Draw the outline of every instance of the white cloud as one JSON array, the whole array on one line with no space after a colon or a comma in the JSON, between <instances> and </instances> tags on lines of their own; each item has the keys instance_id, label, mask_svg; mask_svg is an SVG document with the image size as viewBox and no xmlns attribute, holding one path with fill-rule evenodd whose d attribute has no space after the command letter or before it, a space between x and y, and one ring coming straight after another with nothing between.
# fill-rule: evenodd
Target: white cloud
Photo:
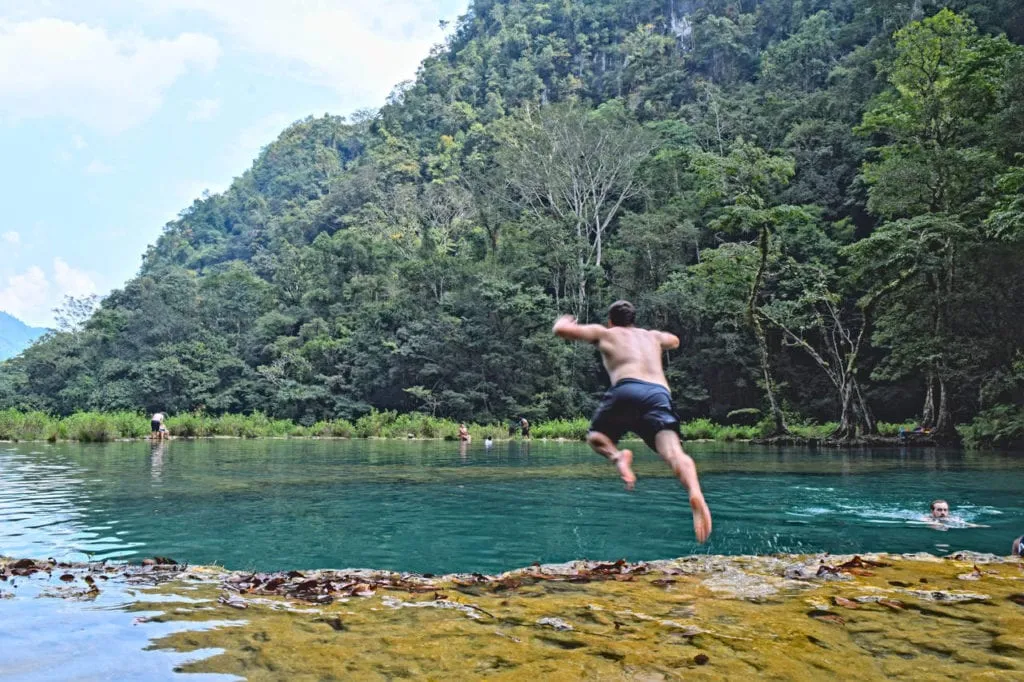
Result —
<instances>
[{"instance_id":1,"label":"white cloud","mask_svg":"<svg viewBox=\"0 0 1024 682\"><path fill-rule=\"evenodd\" d=\"M72 144L75 150L80 150L85 149L88 145L84 138L80 135L73 135Z\"/></svg>"},{"instance_id":2,"label":"white cloud","mask_svg":"<svg viewBox=\"0 0 1024 682\"><path fill-rule=\"evenodd\" d=\"M156 13L174 11L202 13L215 20L241 49L274 58L306 80L336 89L354 106L379 105L394 85L413 76L419 63L443 37L435 4L410 0L378 0L374 2L306 0L216 0L140 0Z\"/></svg>"},{"instance_id":3,"label":"white cloud","mask_svg":"<svg viewBox=\"0 0 1024 682\"><path fill-rule=\"evenodd\" d=\"M192 122L203 121L212 119L219 111L222 102L218 99L202 99L194 102L192 107L187 116L187 121Z\"/></svg>"},{"instance_id":4,"label":"white cloud","mask_svg":"<svg viewBox=\"0 0 1024 682\"><path fill-rule=\"evenodd\" d=\"M53 322L52 310L60 304L66 295L83 296L98 293L98 288L93 275L70 265L62 258L55 258L52 264L52 278L38 265L31 266L25 271L8 276L4 285L0 287L0 309L33 326L50 326Z\"/></svg>"},{"instance_id":5,"label":"white cloud","mask_svg":"<svg viewBox=\"0 0 1024 682\"><path fill-rule=\"evenodd\" d=\"M18 246L21 242L21 237L19 232L15 231L8 231L0 235L0 240L6 244L12 246Z\"/></svg>"},{"instance_id":6,"label":"white cloud","mask_svg":"<svg viewBox=\"0 0 1024 682\"><path fill-rule=\"evenodd\" d=\"M212 69L220 56L220 47L215 39L202 34L183 33L171 40L153 39L137 34L109 35L105 29L54 18L40 18L21 22L0 21L0 119L15 122L22 119L54 116L76 120L107 133L117 133L140 123L160 108L167 89L191 68Z\"/></svg>"},{"instance_id":7,"label":"white cloud","mask_svg":"<svg viewBox=\"0 0 1024 682\"><path fill-rule=\"evenodd\" d=\"M0 289L0 309L16 317L29 324L47 324L51 318L48 307L50 284L43 270L37 266L32 266L28 270L8 277L5 286Z\"/></svg>"},{"instance_id":8,"label":"white cloud","mask_svg":"<svg viewBox=\"0 0 1024 682\"><path fill-rule=\"evenodd\" d=\"M61 258L56 258L53 263L54 281L62 299L64 295L79 296L91 295L97 292L97 286L91 275L85 271L73 267Z\"/></svg>"},{"instance_id":9,"label":"white cloud","mask_svg":"<svg viewBox=\"0 0 1024 682\"><path fill-rule=\"evenodd\" d=\"M111 173L113 170L112 166L99 160L93 160L89 165L85 167L84 172L90 175L102 175Z\"/></svg>"}]
</instances>

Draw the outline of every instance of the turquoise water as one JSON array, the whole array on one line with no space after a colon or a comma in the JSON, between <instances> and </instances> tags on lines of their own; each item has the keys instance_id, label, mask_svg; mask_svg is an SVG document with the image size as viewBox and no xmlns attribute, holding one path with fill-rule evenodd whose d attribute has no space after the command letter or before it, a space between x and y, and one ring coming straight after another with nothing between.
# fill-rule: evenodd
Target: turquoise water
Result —
<instances>
[{"instance_id":1,"label":"turquoise water","mask_svg":"<svg viewBox=\"0 0 1024 682\"><path fill-rule=\"evenodd\" d=\"M334 441L220 441L89 445L0 444L0 555L63 559L127 559L158 555L192 563L217 563L232 569L276 570L321 567L369 567L438 573L454 571L496 572L537 562L557 562L576 558L645 560L697 553L726 554L885 551L943 553L955 548L1008 554L1011 540L1024 532L1024 458L1005 454L976 455L918 450L845 453L691 445L714 518L713 538L703 546L694 541L686 496L654 454L637 451L638 488L633 494L623 491L612 467L578 443L497 444L491 452L476 444L464 449L453 443ZM986 528L933 529L919 520L935 497L947 498L955 516Z\"/></svg>"}]
</instances>

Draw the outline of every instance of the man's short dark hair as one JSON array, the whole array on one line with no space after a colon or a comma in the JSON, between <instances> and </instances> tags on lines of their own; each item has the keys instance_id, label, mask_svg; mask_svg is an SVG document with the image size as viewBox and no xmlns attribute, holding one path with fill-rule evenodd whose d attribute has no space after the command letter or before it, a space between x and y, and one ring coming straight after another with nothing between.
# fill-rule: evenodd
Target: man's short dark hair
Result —
<instances>
[{"instance_id":1,"label":"man's short dark hair","mask_svg":"<svg viewBox=\"0 0 1024 682\"><path fill-rule=\"evenodd\" d=\"M626 327L631 326L635 323L636 311L632 303L625 300L619 300L612 304L609 309L609 319L614 326L619 326Z\"/></svg>"}]
</instances>

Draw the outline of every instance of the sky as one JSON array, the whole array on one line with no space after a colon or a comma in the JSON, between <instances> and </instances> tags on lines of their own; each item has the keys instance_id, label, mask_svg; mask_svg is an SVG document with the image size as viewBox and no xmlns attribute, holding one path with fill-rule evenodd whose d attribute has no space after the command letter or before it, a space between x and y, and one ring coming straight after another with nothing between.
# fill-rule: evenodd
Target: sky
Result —
<instances>
[{"instance_id":1,"label":"sky","mask_svg":"<svg viewBox=\"0 0 1024 682\"><path fill-rule=\"evenodd\" d=\"M223 191L288 124L309 115L340 114L381 106L394 85L414 77L419 63L445 37L440 21L451 22L466 11L466 0L0 0L0 308L34 326L52 324L52 310L67 295L105 294L136 274L147 246L154 243L166 225L205 191Z\"/></svg>"}]
</instances>

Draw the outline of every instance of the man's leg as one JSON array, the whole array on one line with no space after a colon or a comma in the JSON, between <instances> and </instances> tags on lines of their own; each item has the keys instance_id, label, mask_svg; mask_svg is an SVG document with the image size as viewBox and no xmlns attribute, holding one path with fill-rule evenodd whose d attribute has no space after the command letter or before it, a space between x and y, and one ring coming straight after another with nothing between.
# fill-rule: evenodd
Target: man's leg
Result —
<instances>
[{"instance_id":1,"label":"man's leg","mask_svg":"<svg viewBox=\"0 0 1024 682\"><path fill-rule=\"evenodd\" d=\"M712 531L712 521L709 509L704 499L700 486L694 461L683 450L678 434L672 430L665 429L658 432L655 436L654 441L655 449L659 454L670 466L680 481L688 491L695 532L698 541L704 543Z\"/></svg>"},{"instance_id":2,"label":"man's leg","mask_svg":"<svg viewBox=\"0 0 1024 682\"><path fill-rule=\"evenodd\" d=\"M627 490L633 490L636 481L636 477L631 467L633 456L631 450L619 450L616 444L605 434L595 431L590 431L587 436L587 442L594 450L614 463L625 485Z\"/></svg>"}]
</instances>

